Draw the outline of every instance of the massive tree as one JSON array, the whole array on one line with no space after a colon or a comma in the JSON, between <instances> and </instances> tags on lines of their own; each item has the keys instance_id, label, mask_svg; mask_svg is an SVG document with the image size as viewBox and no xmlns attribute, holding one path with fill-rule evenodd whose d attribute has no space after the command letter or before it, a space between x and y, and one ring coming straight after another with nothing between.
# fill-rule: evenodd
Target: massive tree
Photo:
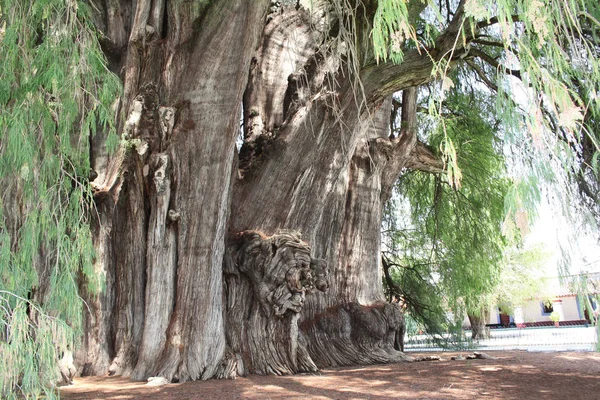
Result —
<instances>
[{"instance_id":1,"label":"massive tree","mask_svg":"<svg viewBox=\"0 0 600 400\"><path fill-rule=\"evenodd\" d=\"M81 98L106 113L85 122L72 121L71 142L79 137L77 151L89 151L89 165L70 156L58 172L65 179L74 161L78 170L64 191L90 193L91 201L80 201L81 225L89 228L95 256L73 262L94 267L78 278L79 294L85 302L83 340L75 356L83 374L123 374L139 380L155 375L178 381L259 373L287 374L330 366L406 360L394 341L403 324L400 308L383 300L380 252L380 229L384 206L399 175L407 169L442 175L455 187L460 179L455 146L446 134L437 149L427 144L417 112L421 106L420 88L437 94L438 103L453 86L450 72L462 65L487 88L507 100L505 76L527 78L522 86L546 94L531 107L558 117L565 136L574 130L582 115L577 97L568 91L571 83L562 76L543 80L560 67L568 75L561 48L581 51L585 60L590 43L576 28L597 20L578 5L554 5L548 15L539 1L499 3L489 9L474 1L430 3L394 1L302 1L291 4L263 0L181 1L157 0L68 2L66 12L60 12L59 1L46 1L25 46L18 39L19 24L31 17L19 2L3 1L0 8L7 32L1 43L38 55L40 47L65 34L59 22L71 17L94 25L108 69ZM19 254L28 208L36 209L35 197L23 198L13 191L3 195L3 204L22 209L4 217L3 226L14 254ZM21 288L26 305L43 304L54 280L32 280ZM43 275L56 260L52 242L35 248L33 274ZM568 39L563 42L549 35L561 12L576 13L573 21L556 27ZM50 78L41 85L48 99L64 99L66 93ZM122 84L122 93L110 100L103 89L116 75ZM27 94L2 96L2 102L11 108L26 104ZM22 161L3 175L3 179L26 179ZM401 130L390 129L391 111L400 112ZM89 286L90 277L101 275L104 284L101 292ZM69 135L48 152L60 155ZM78 115L94 115L92 106L81 106ZM78 239L77 233L66 229L60 239ZM47 126L32 126L33 131L53 128L52 112ZM580 84L593 89L598 82L591 79ZM22 82L10 80L7 89L14 90ZM435 129L445 129L439 112ZM77 47L83 44L74 37L65 38ZM73 64L64 70L80 72Z\"/></svg>"},{"instance_id":2,"label":"massive tree","mask_svg":"<svg viewBox=\"0 0 600 400\"><path fill-rule=\"evenodd\" d=\"M88 318L83 374L131 374L134 380L159 375L171 380L203 379L251 372L284 374L315 369L320 366L405 359L393 346L395 333L401 324L400 310L383 302L379 263L379 230L383 202L400 171L406 166L417 143L413 126L416 89L405 90L406 134L396 139L388 136L390 101L386 100L395 90L430 80L433 61L415 51L414 58L424 67L402 75L402 68L383 79L374 62L359 75L343 80L343 41L330 41L331 29L343 29L339 21L325 23L331 9L311 10L292 7L267 10L268 3L239 4L226 2L188 10L178 3L164 5L167 11L137 5L130 34L112 31L109 22L96 24L107 32L104 45L124 79L123 133L131 145L107 156L100 136L92 144L91 168L99 174L91 184L100 217L95 226L96 263L106 272L107 288L100 296L89 296L93 318ZM360 6L368 15L358 33L367 36L375 7ZM244 119L243 143L237 156L235 143L239 133L239 118L242 102ZM107 3L104 15L128 15L126 7ZM361 58L372 60L369 46L357 46ZM441 171L443 166L431 156L431 168ZM423 145L419 153L425 161L430 154ZM120 37L129 37L126 43L114 42ZM363 89L356 91L359 78Z\"/></svg>"}]
</instances>

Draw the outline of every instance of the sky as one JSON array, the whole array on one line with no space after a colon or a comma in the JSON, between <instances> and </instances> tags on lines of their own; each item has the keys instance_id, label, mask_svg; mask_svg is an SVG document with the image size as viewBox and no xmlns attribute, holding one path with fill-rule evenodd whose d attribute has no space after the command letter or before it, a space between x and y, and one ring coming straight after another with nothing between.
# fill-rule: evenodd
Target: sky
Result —
<instances>
[{"instance_id":1,"label":"sky","mask_svg":"<svg viewBox=\"0 0 600 400\"><path fill-rule=\"evenodd\" d=\"M561 258L561 247L570 253L571 260L568 264L568 274L578 274L584 272L600 272L600 245L597 238L590 230L580 226L575 226L561 215L559 207L551 204L546 198L542 197L542 201L538 208L538 216L532 225L530 233L526 238L526 247L533 246L538 243L542 243L546 251L553 254L547 260L544 270L547 277L558 277Z\"/></svg>"}]
</instances>

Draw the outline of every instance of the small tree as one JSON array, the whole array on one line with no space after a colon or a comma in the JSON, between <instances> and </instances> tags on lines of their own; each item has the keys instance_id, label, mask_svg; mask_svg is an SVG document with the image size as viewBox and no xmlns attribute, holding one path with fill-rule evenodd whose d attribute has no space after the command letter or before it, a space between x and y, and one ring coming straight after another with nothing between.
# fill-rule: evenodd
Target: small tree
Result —
<instances>
[{"instance_id":1,"label":"small tree","mask_svg":"<svg viewBox=\"0 0 600 400\"><path fill-rule=\"evenodd\" d=\"M505 311L509 313L513 310L515 306L521 306L528 300L536 298L544 298L550 295L547 286L541 278L545 276L544 265L550 255L544 248L542 244L538 244L528 249L520 249L515 247L508 249L504 261L503 267L499 276L498 283L493 292L493 300L494 304L498 305Z\"/></svg>"}]
</instances>

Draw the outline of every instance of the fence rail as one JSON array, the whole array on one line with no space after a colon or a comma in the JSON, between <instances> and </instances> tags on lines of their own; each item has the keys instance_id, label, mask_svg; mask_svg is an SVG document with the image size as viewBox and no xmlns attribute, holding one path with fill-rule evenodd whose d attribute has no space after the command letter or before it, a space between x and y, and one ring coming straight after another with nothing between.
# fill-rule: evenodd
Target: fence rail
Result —
<instances>
[{"instance_id":1,"label":"fence rail","mask_svg":"<svg viewBox=\"0 0 600 400\"><path fill-rule=\"evenodd\" d=\"M419 335L409 336L405 341L405 351L439 351L465 349L498 350L562 351L593 351L597 349L597 341L596 328L591 326L570 326L566 327L532 327L520 329L515 328L499 329L491 329L489 339L472 340L470 331L465 332L465 337L460 341L452 340L452 336L448 335L437 340L428 335Z\"/></svg>"}]
</instances>

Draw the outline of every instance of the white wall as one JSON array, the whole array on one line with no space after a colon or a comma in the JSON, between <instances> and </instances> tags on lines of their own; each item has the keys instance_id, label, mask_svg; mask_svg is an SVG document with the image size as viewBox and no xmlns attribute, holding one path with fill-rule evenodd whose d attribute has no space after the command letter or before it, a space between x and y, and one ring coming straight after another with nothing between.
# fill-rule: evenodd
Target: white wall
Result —
<instances>
[{"instance_id":1,"label":"white wall","mask_svg":"<svg viewBox=\"0 0 600 400\"><path fill-rule=\"evenodd\" d=\"M583 316L580 316L576 298L575 295L571 297L566 297L562 298L563 311L564 315L566 321L583 319Z\"/></svg>"},{"instance_id":2,"label":"white wall","mask_svg":"<svg viewBox=\"0 0 600 400\"><path fill-rule=\"evenodd\" d=\"M523 306L524 322L536 322L551 321L549 315L542 315L543 307L542 309L541 300L530 300ZM568 297L561 297L562 303L562 313L563 317L561 320L567 321L583 319L579 315L576 296L570 296Z\"/></svg>"},{"instance_id":3,"label":"white wall","mask_svg":"<svg viewBox=\"0 0 600 400\"><path fill-rule=\"evenodd\" d=\"M549 315L543 315L543 309L541 300L531 300L522 305L523 317L525 323L551 321ZM561 321L570 321L584 319L579 313L576 296L560 297L562 308L562 316ZM497 305L490 308L490 316L488 324L496 324L500 323ZM463 322L463 327L470 327L470 323L467 316L465 316Z\"/></svg>"},{"instance_id":4,"label":"white wall","mask_svg":"<svg viewBox=\"0 0 600 400\"><path fill-rule=\"evenodd\" d=\"M543 311L540 300L532 300L525 303L523 307L523 314L525 323L531 322L535 322L550 321L549 315L547 316L542 315L542 311Z\"/></svg>"}]
</instances>

